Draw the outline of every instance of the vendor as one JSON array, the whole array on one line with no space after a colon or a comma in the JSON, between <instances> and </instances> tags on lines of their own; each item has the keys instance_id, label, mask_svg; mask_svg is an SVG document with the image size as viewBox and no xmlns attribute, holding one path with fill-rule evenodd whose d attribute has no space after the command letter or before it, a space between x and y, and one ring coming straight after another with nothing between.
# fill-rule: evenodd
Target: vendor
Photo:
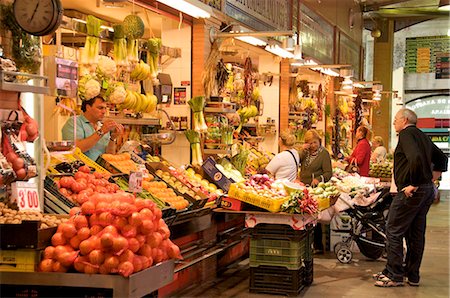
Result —
<instances>
[{"instance_id":1,"label":"vendor","mask_svg":"<svg viewBox=\"0 0 450 298\"><path fill-rule=\"evenodd\" d=\"M117 138L123 131L123 126L112 120L103 121L107 109L105 100L102 97L99 96L83 102L81 107L83 114L76 117L76 138L75 143L78 148L91 159L95 161L101 155L105 153L115 153ZM62 136L63 140L74 140L74 120L72 116L65 124L62 129Z\"/></svg>"},{"instance_id":2,"label":"vendor","mask_svg":"<svg viewBox=\"0 0 450 298\"><path fill-rule=\"evenodd\" d=\"M290 181L293 181L297 179L297 176L299 164L299 154L297 150L293 148L297 138L288 131L281 132L279 137L280 151L269 163L266 167L266 169L270 174L274 175L276 179L286 179Z\"/></svg>"},{"instance_id":3,"label":"vendor","mask_svg":"<svg viewBox=\"0 0 450 298\"><path fill-rule=\"evenodd\" d=\"M356 131L356 135L355 136L357 140L357 144L353 151L351 155L344 159L350 163L348 164L356 164L359 169L358 173L362 176L368 177L369 173L369 168L371 153L371 146L368 140L368 135L369 131L367 127L363 126L359 126Z\"/></svg>"},{"instance_id":4,"label":"vendor","mask_svg":"<svg viewBox=\"0 0 450 298\"><path fill-rule=\"evenodd\" d=\"M320 136L316 130L309 130L305 133L303 150L301 150L300 155L301 170L300 177L301 182L308 185L315 186L322 181L327 182L332 176L332 172L331 159L329 153L321 144L321 140Z\"/></svg>"},{"instance_id":5,"label":"vendor","mask_svg":"<svg viewBox=\"0 0 450 298\"><path fill-rule=\"evenodd\" d=\"M313 186L317 186L321 182L328 182L332 176L332 172L331 159L329 153L321 144L321 138L316 130L309 130L305 133L303 149L300 153L301 170L300 175L300 179L302 183ZM324 249L322 238L322 227L319 222L314 229L314 253L323 253Z\"/></svg>"},{"instance_id":6,"label":"vendor","mask_svg":"<svg viewBox=\"0 0 450 298\"><path fill-rule=\"evenodd\" d=\"M380 136L375 136L373 139L372 143L372 147L373 151L371 155L370 161L373 163L379 163L384 162L386 157L387 151L385 147L383 145L383 138Z\"/></svg>"}]
</instances>

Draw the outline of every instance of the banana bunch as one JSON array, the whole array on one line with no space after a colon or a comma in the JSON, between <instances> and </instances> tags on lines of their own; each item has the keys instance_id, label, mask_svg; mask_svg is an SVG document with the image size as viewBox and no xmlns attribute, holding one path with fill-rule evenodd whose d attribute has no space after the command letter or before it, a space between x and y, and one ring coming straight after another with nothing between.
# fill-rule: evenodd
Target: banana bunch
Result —
<instances>
[{"instance_id":1,"label":"banana bunch","mask_svg":"<svg viewBox=\"0 0 450 298\"><path fill-rule=\"evenodd\" d=\"M140 112L149 113L153 112L156 108L157 103L157 99L155 95L149 93L143 94L133 91L127 89L127 94L123 103L117 106L120 110L127 109L133 110L136 112Z\"/></svg>"},{"instance_id":2,"label":"banana bunch","mask_svg":"<svg viewBox=\"0 0 450 298\"><path fill-rule=\"evenodd\" d=\"M311 98L302 98L302 109L305 110L307 108L309 108L313 110L317 110L317 105L315 101Z\"/></svg>"},{"instance_id":3,"label":"banana bunch","mask_svg":"<svg viewBox=\"0 0 450 298\"><path fill-rule=\"evenodd\" d=\"M145 80L150 78L151 74L151 69L149 65L141 60L140 61L131 72L130 77L133 80Z\"/></svg>"},{"instance_id":4,"label":"banana bunch","mask_svg":"<svg viewBox=\"0 0 450 298\"><path fill-rule=\"evenodd\" d=\"M59 103L75 111L78 109L76 102L77 101L73 98L62 98ZM56 105L53 112L63 116L70 116L71 114L69 111L64 108L60 107L62 106Z\"/></svg>"},{"instance_id":5,"label":"banana bunch","mask_svg":"<svg viewBox=\"0 0 450 298\"><path fill-rule=\"evenodd\" d=\"M257 116L260 113L255 105L249 105L251 106L241 108L237 111L241 119L249 119L249 118Z\"/></svg>"},{"instance_id":6,"label":"banana bunch","mask_svg":"<svg viewBox=\"0 0 450 298\"><path fill-rule=\"evenodd\" d=\"M345 115L349 112L349 109L347 101L344 97L340 96L338 102L338 106L342 113Z\"/></svg>"}]
</instances>

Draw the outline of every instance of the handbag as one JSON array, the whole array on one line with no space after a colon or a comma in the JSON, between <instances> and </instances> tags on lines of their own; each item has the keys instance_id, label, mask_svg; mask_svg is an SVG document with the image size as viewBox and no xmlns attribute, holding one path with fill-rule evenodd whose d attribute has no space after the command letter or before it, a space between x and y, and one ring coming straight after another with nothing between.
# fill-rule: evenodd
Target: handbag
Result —
<instances>
[{"instance_id":1,"label":"handbag","mask_svg":"<svg viewBox=\"0 0 450 298\"><path fill-rule=\"evenodd\" d=\"M349 173L359 173L359 167L358 167L356 159L353 159L351 163L350 163L346 166L345 171Z\"/></svg>"}]
</instances>

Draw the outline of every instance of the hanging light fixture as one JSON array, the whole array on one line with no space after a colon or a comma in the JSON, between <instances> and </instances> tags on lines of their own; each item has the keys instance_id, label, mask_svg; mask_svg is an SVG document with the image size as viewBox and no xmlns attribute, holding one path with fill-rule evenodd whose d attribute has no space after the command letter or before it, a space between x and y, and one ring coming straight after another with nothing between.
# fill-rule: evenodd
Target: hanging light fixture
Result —
<instances>
[{"instance_id":1,"label":"hanging light fixture","mask_svg":"<svg viewBox=\"0 0 450 298\"><path fill-rule=\"evenodd\" d=\"M373 94L372 99L376 101L380 101L381 99L381 93L383 89L383 85L379 84L374 84L372 87Z\"/></svg>"},{"instance_id":2,"label":"hanging light fixture","mask_svg":"<svg viewBox=\"0 0 450 298\"><path fill-rule=\"evenodd\" d=\"M265 50L279 56L283 58L293 58L294 56L294 54L280 47L279 45L275 44L270 44L265 47Z\"/></svg>"},{"instance_id":3,"label":"hanging light fixture","mask_svg":"<svg viewBox=\"0 0 450 298\"><path fill-rule=\"evenodd\" d=\"M344 69L340 69L340 76L344 78L344 80L341 85L341 90L345 91L350 92L353 90L353 82L351 79L351 78L353 75L353 69L347 68L342 68Z\"/></svg>"}]
</instances>

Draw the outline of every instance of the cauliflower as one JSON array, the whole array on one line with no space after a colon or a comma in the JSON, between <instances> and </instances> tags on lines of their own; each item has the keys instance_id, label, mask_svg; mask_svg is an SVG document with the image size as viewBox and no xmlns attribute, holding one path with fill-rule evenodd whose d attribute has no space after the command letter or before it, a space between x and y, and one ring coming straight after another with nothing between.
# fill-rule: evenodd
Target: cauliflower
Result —
<instances>
[{"instance_id":1,"label":"cauliflower","mask_svg":"<svg viewBox=\"0 0 450 298\"><path fill-rule=\"evenodd\" d=\"M116 104L120 104L124 102L126 97L127 93L123 85L120 84L120 85L115 86L108 99L111 103Z\"/></svg>"},{"instance_id":2,"label":"cauliflower","mask_svg":"<svg viewBox=\"0 0 450 298\"><path fill-rule=\"evenodd\" d=\"M80 78L78 86L78 95L81 100L89 100L99 95L101 90L101 86L99 82L95 78L95 77L89 75L85 75Z\"/></svg>"},{"instance_id":3,"label":"cauliflower","mask_svg":"<svg viewBox=\"0 0 450 298\"><path fill-rule=\"evenodd\" d=\"M97 73L102 77L106 79L109 79L114 77L117 71L116 64L110 57L104 56L99 56L99 59L97 69Z\"/></svg>"}]
</instances>

